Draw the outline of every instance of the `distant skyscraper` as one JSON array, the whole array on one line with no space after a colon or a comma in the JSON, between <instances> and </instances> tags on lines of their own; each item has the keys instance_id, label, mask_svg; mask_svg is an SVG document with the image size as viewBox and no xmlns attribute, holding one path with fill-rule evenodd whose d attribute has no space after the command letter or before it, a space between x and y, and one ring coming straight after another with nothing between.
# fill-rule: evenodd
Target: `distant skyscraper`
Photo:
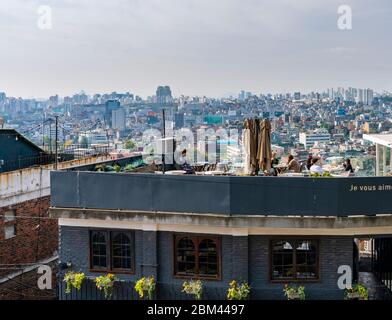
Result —
<instances>
[{"instance_id":1,"label":"distant skyscraper","mask_svg":"<svg viewBox=\"0 0 392 320\"><path fill-rule=\"evenodd\" d=\"M301 93L299 92L295 92L294 95L294 100L300 100L301 98Z\"/></svg>"},{"instance_id":2,"label":"distant skyscraper","mask_svg":"<svg viewBox=\"0 0 392 320\"><path fill-rule=\"evenodd\" d=\"M184 127L184 114L182 113L175 113L174 119L175 124L175 128L179 129L180 128Z\"/></svg>"},{"instance_id":3,"label":"distant skyscraper","mask_svg":"<svg viewBox=\"0 0 392 320\"><path fill-rule=\"evenodd\" d=\"M56 96L51 96L49 99L49 105L52 107L57 107L59 103L59 99L58 95L54 95Z\"/></svg>"},{"instance_id":4,"label":"distant skyscraper","mask_svg":"<svg viewBox=\"0 0 392 320\"><path fill-rule=\"evenodd\" d=\"M157 103L160 104L170 103L173 101L172 94L171 90L169 86L159 86L156 91Z\"/></svg>"},{"instance_id":5,"label":"distant skyscraper","mask_svg":"<svg viewBox=\"0 0 392 320\"><path fill-rule=\"evenodd\" d=\"M358 89L358 93L357 102L359 103L363 103L364 101L364 90L362 89Z\"/></svg>"},{"instance_id":6,"label":"distant skyscraper","mask_svg":"<svg viewBox=\"0 0 392 320\"><path fill-rule=\"evenodd\" d=\"M374 93L372 89L366 89L365 88L364 93L365 104L370 105L372 104L374 97Z\"/></svg>"},{"instance_id":7,"label":"distant skyscraper","mask_svg":"<svg viewBox=\"0 0 392 320\"><path fill-rule=\"evenodd\" d=\"M105 121L107 125L112 125L112 119L113 111L119 109L120 107L120 102L116 100L107 100L105 104L105 116L104 114Z\"/></svg>"},{"instance_id":8,"label":"distant skyscraper","mask_svg":"<svg viewBox=\"0 0 392 320\"><path fill-rule=\"evenodd\" d=\"M245 99L245 91L243 90L242 89L238 97L238 98L240 101L244 101Z\"/></svg>"},{"instance_id":9,"label":"distant skyscraper","mask_svg":"<svg viewBox=\"0 0 392 320\"><path fill-rule=\"evenodd\" d=\"M126 114L124 109L120 108L121 109L116 109L112 111L112 127L113 129L121 131L125 130L126 126Z\"/></svg>"}]
</instances>

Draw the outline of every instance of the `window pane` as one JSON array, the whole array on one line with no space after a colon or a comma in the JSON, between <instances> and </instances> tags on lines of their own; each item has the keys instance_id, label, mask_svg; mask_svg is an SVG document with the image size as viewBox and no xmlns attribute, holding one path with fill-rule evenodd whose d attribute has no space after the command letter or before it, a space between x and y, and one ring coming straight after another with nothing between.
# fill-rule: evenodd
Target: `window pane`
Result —
<instances>
[{"instance_id":1,"label":"window pane","mask_svg":"<svg viewBox=\"0 0 392 320\"><path fill-rule=\"evenodd\" d=\"M199 242L199 274L203 276L218 276L218 260L217 245L215 241L210 239L205 239Z\"/></svg>"},{"instance_id":2,"label":"window pane","mask_svg":"<svg viewBox=\"0 0 392 320\"><path fill-rule=\"evenodd\" d=\"M177 262L177 273L179 274L194 275L196 272L195 264L196 258L196 254L195 245L192 239L188 238L182 238L178 241L177 246L176 260Z\"/></svg>"},{"instance_id":3,"label":"window pane","mask_svg":"<svg viewBox=\"0 0 392 320\"><path fill-rule=\"evenodd\" d=\"M117 269L132 270L132 265L131 261L132 259L132 246L131 237L125 233L122 232L118 233L113 233L112 244L112 269Z\"/></svg>"},{"instance_id":4,"label":"window pane","mask_svg":"<svg viewBox=\"0 0 392 320\"><path fill-rule=\"evenodd\" d=\"M293 247L291 243L286 241L274 241L272 247L272 279L291 278L295 277L294 270L294 252Z\"/></svg>"},{"instance_id":5,"label":"window pane","mask_svg":"<svg viewBox=\"0 0 392 320\"><path fill-rule=\"evenodd\" d=\"M5 233L4 235L5 239L9 239L14 237L15 235L16 237L16 229L15 225L11 225L7 226L7 224L4 228L4 233Z\"/></svg>"},{"instance_id":6,"label":"window pane","mask_svg":"<svg viewBox=\"0 0 392 320\"><path fill-rule=\"evenodd\" d=\"M296 249L297 275L296 273L297 278L308 279L317 278L317 248L315 242L309 241L298 241Z\"/></svg>"},{"instance_id":7,"label":"window pane","mask_svg":"<svg viewBox=\"0 0 392 320\"><path fill-rule=\"evenodd\" d=\"M15 211L13 210L8 210L10 211L6 211L4 215L4 222L10 222L15 220Z\"/></svg>"},{"instance_id":8,"label":"window pane","mask_svg":"<svg viewBox=\"0 0 392 320\"><path fill-rule=\"evenodd\" d=\"M97 231L93 231L91 234L91 252L92 256L91 267L94 269L100 269L107 268L107 237L105 232Z\"/></svg>"}]
</instances>

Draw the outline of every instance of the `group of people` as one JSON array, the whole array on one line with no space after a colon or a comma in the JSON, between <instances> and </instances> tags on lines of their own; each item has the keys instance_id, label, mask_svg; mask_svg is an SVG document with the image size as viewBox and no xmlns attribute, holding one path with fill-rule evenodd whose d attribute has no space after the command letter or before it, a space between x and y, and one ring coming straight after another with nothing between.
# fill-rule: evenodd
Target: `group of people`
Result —
<instances>
[{"instance_id":1,"label":"group of people","mask_svg":"<svg viewBox=\"0 0 392 320\"><path fill-rule=\"evenodd\" d=\"M286 166L283 168L277 169L273 167L278 164L279 164L279 160L274 152L271 161L271 166L273 169L273 174L276 175L279 173L290 172L296 173L300 173L303 168L301 164L291 154L288 156ZM314 156L310 154L308 157L306 164L306 168L311 174L314 173L322 175L324 173L324 169L322 168L321 159L320 157ZM349 174L355 172L351 164L351 159L346 159L343 165L345 171Z\"/></svg>"},{"instance_id":2,"label":"group of people","mask_svg":"<svg viewBox=\"0 0 392 320\"><path fill-rule=\"evenodd\" d=\"M288 172L299 173L303 170L302 166L291 154L288 156L286 166L277 170L276 165L280 164L276 153L272 154L271 162L272 174L274 175L278 175L278 173ZM308 157L306 164L306 168L311 174L313 173L321 175L324 173L321 162L321 158L310 154ZM182 170L186 171L186 173L191 174L195 172L188 161L186 148L181 153L179 160L179 164ZM343 165L345 171L349 174L355 172L351 164L351 160L347 157Z\"/></svg>"}]
</instances>

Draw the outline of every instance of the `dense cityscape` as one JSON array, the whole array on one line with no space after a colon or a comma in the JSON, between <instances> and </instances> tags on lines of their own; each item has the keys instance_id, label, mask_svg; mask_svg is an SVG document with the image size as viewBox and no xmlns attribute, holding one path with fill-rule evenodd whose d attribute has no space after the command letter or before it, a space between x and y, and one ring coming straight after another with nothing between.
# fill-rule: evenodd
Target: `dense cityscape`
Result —
<instances>
[{"instance_id":1,"label":"dense cityscape","mask_svg":"<svg viewBox=\"0 0 392 320\"><path fill-rule=\"evenodd\" d=\"M272 132L271 141L279 158L292 154L304 161L309 153L320 156L324 160L335 160L340 158L341 163L348 157L353 158L359 175L373 175L375 151L370 144L363 140L363 134L387 132L392 129L391 114L392 97L388 92L376 93L371 89L341 88L331 88L322 92L274 94L257 94L241 91L237 97L215 98L182 96L173 97L169 86L161 86L156 89L156 94L144 99L132 93L117 93L88 95L83 92L67 97L52 96L45 100L38 100L9 97L4 93L0 93L0 110L3 120L3 127L15 129L46 150L54 151L56 131L55 117L59 119L57 129L57 148L61 151L71 150L84 154L93 153L95 147L108 147L112 154L124 154L143 151L147 144L142 138L145 131L152 128L162 131L162 110L165 110L165 130L187 128L196 135L197 129L238 129L240 134L243 127L243 121L248 118L269 118L272 122ZM221 160L230 163L241 162L241 140L236 144L217 139L221 147ZM196 145L187 147L202 153L206 147Z\"/></svg>"},{"instance_id":2,"label":"dense cityscape","mask_svg":"<svg viewBox=\"0 0 392 320\"><path fill-rule=\"evenodd\" d=\"M67 317L79 316L78 306L88 310L90 317L111 317L124 306L127 316L143 319L187 319L202 316L249 320L251 313L286 316L335 317L339 306L353 317L360 316L365 299L392 302L392 154L391 9L390 0L379 0L376 5L365 0L292 1L288 0L227 0L223 2L202 0L93 0L2 0L0 4L0 34L4 44L0 53L0 261L0 317L8 305L13 316L24 310L52 316L60 312ZM36 300L49 301L55 312L36 302L29 309L9 301ZM372 304L372 314L388 304ZM116 299L127 303L114 305Z\"/></svg>"}]
</instances>

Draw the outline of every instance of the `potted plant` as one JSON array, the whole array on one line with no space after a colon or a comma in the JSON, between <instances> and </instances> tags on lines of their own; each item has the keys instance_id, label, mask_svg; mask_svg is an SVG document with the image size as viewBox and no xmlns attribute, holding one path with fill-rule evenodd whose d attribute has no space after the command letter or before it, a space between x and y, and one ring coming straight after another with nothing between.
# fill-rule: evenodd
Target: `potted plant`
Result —
<instances>
[{"instance_id":1,"label":"potted plant","mask_svg":"<svg viewBox=\"0 0 392 320\"><path fill-rule=\"evenodd\" d=\"M290 286L287 284L285 284L283 291L288 300L305 300L306 296L305 295L305 287L303 286L294 287L296 286Z\"/></svg>"},{"instance_id":2,"label":"potted plant","mask_svg":"<svg viewBox=\"0 0 392 320\"><path fill-rule=\"evenodd\" d=\"M198 280L194 281L195 280L192 280L188 282L186 280L183 284L183 288L182 292L184 292L189 295L193 295L195 299L196 300L200 300L202 299L203 289L203 285L202 281Z\"/></svg>"},{"instance_id":3,"label":"potted plant","mask_svg":"<svg viewBox=\"0 0 392 320\"><path fill-rule=\"evenodd\" d=\"M99 290L103 290L104 291L105 299L110 299L112 296L114 284L116 277L112 274L109 273L109 274L102 276L97 277L95 280L96 286Z\"/></svg>"},{"instance_id":4,"label":"potted plant","mask_svg":"<svg viewBox=\"0 0 392 320\"><path fill-rule=\"evenodd\" d=\"M368 289L364 286L360 284L355 284L350 288L346 289L345 294L345 299L348 300L368 300Z\"/></svg>"},{"instance_id":5,"label":"potted plant","mask_svg":"<svg viewBox=\"0 0 392 320\"><path fill-rule=\"evenodd\" d=\"M66 282L66 288L65 293L67 294L71 293L72 289L72 287L76 289L76 290L80 290L83 282L84 281L86 277L84 273L77 273L73 271L70 271L65 274L64 279L63 281Z\"/></svg>"},{"instance_id":6,"label":"potted plant","mask_svg":"<svg viewBox=\"0 0 392 320\"><path fill-rule=\"evenodd\" d=\"M229 285L229 288L227 292L227 296L228 300L246 300L249 298L250 292L250 287L248 283L244 282L239 285L236 280L232 280Z\"/></svg>"},{"instance_id":7,"label":"potted plant","mask_svg":"<svg viewBox=\"0 0 392 320\"><path fill-rule=\"evenodd\" d=\"M140 298L143 299L146 295L149 300L152 300L154 296L156 285L155 278L152 276L147 278L143 277L136 282L135 287L134 287Z\"/></svg>"}]
</instances>

